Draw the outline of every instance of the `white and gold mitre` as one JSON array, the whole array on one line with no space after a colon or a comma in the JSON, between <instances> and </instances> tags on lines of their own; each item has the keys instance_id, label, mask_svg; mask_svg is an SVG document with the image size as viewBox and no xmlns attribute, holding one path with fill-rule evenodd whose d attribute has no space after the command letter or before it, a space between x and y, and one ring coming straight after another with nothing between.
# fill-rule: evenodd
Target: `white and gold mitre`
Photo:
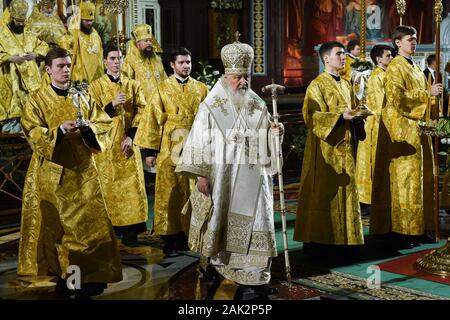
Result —
<instances>
[{"instance_id":1,"label":"white and gold mitre","mask_svg":"<svg viewBox=\"0 0 450 320\"><path fill-rule=\"evenodd\" d=\"M253 61L254 56L254 52L252 47L248 44L242 43L237 40L235 42L224 46L221 51L221 57L225 70L225 74L234 75L247 74L251 74L251 65ZM240 34L236 33L237 39Z\"/></svg>"}]
</instances>

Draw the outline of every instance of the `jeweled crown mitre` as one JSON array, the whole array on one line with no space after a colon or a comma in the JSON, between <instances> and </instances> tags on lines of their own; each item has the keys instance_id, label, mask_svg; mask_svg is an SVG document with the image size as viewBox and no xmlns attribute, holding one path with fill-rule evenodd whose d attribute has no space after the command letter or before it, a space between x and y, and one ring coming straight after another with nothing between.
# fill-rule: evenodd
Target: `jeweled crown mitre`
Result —
<instances>
[{"instance_id":1,"label":"jeweled crown mitre","mask_svg":"<svg viewBox=\"0 0 450 320\"><path fill-rule=\"evenodd\" d=\"M14 0L10 3L9 7L11 12L11 17L16 20L23 21L25 21L27 17L28 7L28 3L24 0Z\"/></svg>"},{"instance_id":2,"label":"jeweled crown mitre","mask_svg":"<svg viewBox=\"0 0 450 320\"><path fill-rule=\"evenodd\" d=\"M250 45L243 43L239 42L238 38L240 34L236 31L236 41L230 44L224 46L221 51L221 57L225 70L225 74L233 75L246 74L250 74L251 70L251 65L253 61L254 57L254 53L253 49Z\"/></svg>"}]
</instances>

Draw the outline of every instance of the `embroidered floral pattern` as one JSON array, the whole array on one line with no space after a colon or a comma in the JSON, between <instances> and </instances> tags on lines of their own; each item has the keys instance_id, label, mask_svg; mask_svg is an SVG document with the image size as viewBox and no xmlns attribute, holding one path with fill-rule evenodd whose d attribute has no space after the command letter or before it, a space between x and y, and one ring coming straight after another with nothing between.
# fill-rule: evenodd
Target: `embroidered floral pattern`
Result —
<instances>
[{"instance_id":1,"label":"embroidered floral pattern","mask_svg":"<svg viewBox=\"0 0 450 320\"><path fill-rule=\"evenodd\" d=\"M226 105L228 101L229 100L225 98L221 98L217 96L214 96L213 98L214 100L210 107L213 108L220 108L221 112L225 115L228 115L228 111L226 110L225 105Z\"/></svg>"}]
</instances>

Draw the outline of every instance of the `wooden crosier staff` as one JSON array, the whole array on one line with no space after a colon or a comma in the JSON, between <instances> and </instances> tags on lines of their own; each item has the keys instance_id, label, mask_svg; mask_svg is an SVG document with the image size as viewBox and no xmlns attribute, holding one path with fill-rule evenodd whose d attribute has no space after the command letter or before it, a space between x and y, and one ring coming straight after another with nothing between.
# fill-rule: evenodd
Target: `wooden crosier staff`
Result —
<instances>
[{"instance_id":1,"label":"wooden crosier staff","mask_svg":"<svg viewBox=\"0 0 450 320\"><path fill-rule=\"evenodd\" d=\"M282 217L282 228L284 247L286 274L287 279L289 286L291 283L291 274L289 257L287 233L286 214L285 208L284 189L282 169L282 149L281 149L279 137L277 136L275 140L275 150L277 157L277 167L279 187L280 201L280 209ZM273 79L271 84L266 86L262 88L262 92L271 92L272 99L273 113L274 123L278 126L279 120L278 122L279 116L277 110L277 92L281 93L285 91L285 87L274 83Z\"/></svg>"}]
</instances>

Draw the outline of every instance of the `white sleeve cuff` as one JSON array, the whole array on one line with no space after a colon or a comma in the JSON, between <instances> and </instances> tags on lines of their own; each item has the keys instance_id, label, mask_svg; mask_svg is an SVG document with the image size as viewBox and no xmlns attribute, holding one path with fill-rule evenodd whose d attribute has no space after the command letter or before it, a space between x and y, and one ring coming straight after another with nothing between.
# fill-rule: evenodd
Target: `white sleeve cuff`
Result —
<instances>
[{"instance_id":1,"label":"white sleeve cuff","mask_svg":"<svg viewBox=\"0 0 450 320\"><path fill-rule=\"evenodd\" d=\"M68 134L67 133L67 132L63 127L63 125L60 125L60 128L64 135Z\"/></svg>"}]
</instances>

